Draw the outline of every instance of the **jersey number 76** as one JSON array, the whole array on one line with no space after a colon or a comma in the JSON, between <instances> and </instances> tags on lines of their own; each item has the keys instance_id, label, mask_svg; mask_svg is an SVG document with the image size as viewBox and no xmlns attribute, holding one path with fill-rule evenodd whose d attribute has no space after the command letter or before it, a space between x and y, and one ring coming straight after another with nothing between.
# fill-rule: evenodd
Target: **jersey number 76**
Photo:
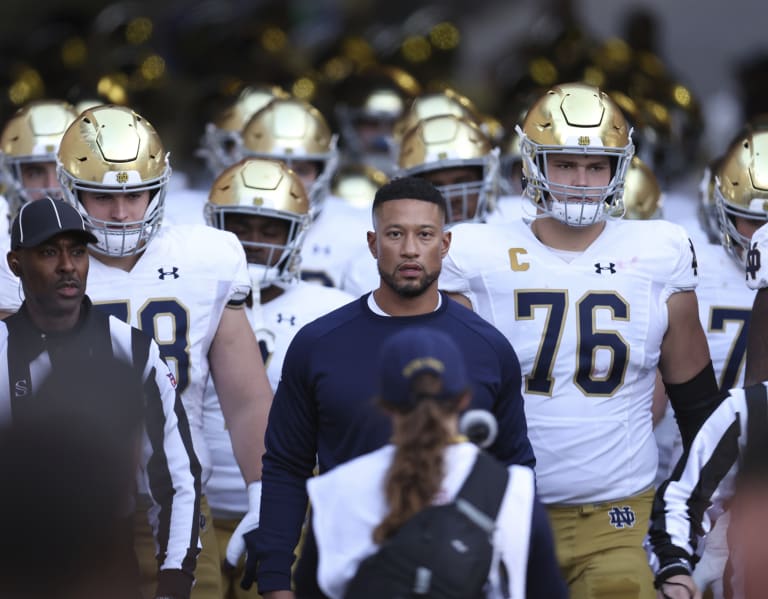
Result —
<instances>
[{"instance_id":1,"label":"jersey number 76","mask_svg":"<svg viewBox=\"0 0 768 599\"><path fill-rule=\"evenodd\" d=\"M608 311L612 320L629 321L629 305L617 292L586 292L576 303L576 322L569 324L567 320L568 290L518 290L515 294L515 316L517 320L533 320L537 309L546 310L546 317L542 337L531 372L525 377L525 392L551 396L554 385L553 368L559 351L561 338L567 326L576 326L576 347L574 383L586 396L612 396L622 384L629 361L630 346L618 331L609 329L597 329L595 325L597 312L601 310ZM610 351L611 363L605 375L595 375L595 361L599 349Z\"/></svg>"}]
</instances>

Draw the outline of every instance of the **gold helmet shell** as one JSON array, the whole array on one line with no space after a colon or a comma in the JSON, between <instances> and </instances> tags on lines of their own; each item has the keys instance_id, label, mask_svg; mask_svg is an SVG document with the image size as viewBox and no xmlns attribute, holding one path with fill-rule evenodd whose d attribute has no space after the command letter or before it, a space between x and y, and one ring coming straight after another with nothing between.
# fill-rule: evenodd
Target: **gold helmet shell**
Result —
<instances>
[{"instance_id":1,"label":"gold helmet shell","mask_svg":"<svg viewBox=\"0 0 768 599\"><path fill-rule=\"evenodd\" d=\"M477 168L478 174L476 180L438 186L447 202L448 224L470 221L482 222L494 207L499 191L499 170L498 151L493 148L491 142L476 123L454 115L440 115L421 120L405 134L402 141L398 161L400 176L425 176L436 171L473 167Z\"/></svg>"},{"instance_id":2,"label":"gold helmet shell","mask_svg":"<svg viewBox=\"0 0 768 599\"><path fill-rule=\"evenodd\" d=\"M388 176L382 171L367 165L349 165L339 169L332 180L331 193L356 208L370 208L377 190L389 180Z\"/></svg>"},{"instance_id":3,"label":"gold helmet shell","mask_svg":"<svg viewBox=\"0 0 768 599\"><path fill-rule=\"evenodd\" d=\"M58 153L58 176L66 199L81 212L89 228L99 240L94 246L95 251L112 256L132 255L144 250L147 242L158 232L162 219L166 188L171 172L169 160L159 135L148 121L128 107L112 105L101 105L86 110L77 117L64 134ZM86 212L79 198L81 191L107 193L150 192L150 201L142 219L131 224L97 220Z\"/></svg>"},{"instance_id":4,"label":"gold helmet shell","mask_svg":"<svg viewBox=\"0 0 768 599\"><path fill-rule=\"evenodd\" d=\"M298 176L283 162L258 158L246 158L226 169L213 183L205 209L207 224L226 231L227 219L230 215L253 216L280 220L287 224L286 243L278 244L241 240L249 260L249 268L253 279L262 289L279 282L289 282L299 277L300 253L304 237L310 221L309 211L310 204L302 183Z\"/></svg>"},{"instance_id":5,"label":"gold helmet shell","mask_svg":"<svg viewBox=\"0 0 768 599\"><path fill-rule=\"evenodd\" d=\"M662 202L662 192L657 179L651 169L637 157L633 157L626 175L624 195L624 201L625 211L624 218L638 220L645 220L661 218Z\"/></svg>"},{"instance_id":6,"label":"gold helmet shell","mask_svg":"<svg viewBox=\"0 0 768 599\"><path fill-rule=\"evenodd\" d=\"M61 191L59 187L25 188L22 177L23 164L36 163L51 163L55 165L57 152L63 136L68 127L77 117L77 113L71 104L58 100L39 100L27 104L18 110L6 123L0 135L0 163L5 186L5 193L10 203L11 214L15 214L22 205L32 199L37 199L44 196L60 197Z\"/></svg>"},{"instance_id":7,"label":"gold helmet shell","mask_svg":"<svg viewBox=\"0 0 768 599\"><path fill-rule=\"evenodd\" d=\"M477 110L469 99L451 89L447 89L442 92L423 94L413 99L408 108L395 124L393 133L395 142L399 143L405 133L420 121L433 116L452 115L480 124Z\"/></svg>"},{"instance_id":8,"label":"gold helmet shell","mask_svg":"<svg viewBox=\"0 0 768 599\"><path fill-rule=\"evenodd\" d=\"M264 85L246 86L239 94L236 100L217 115L213 122L207 124L197 155L204 159L210 172L216 176L241 157L241 133L251 116L260 110L275 98L286 98L290 95L278 85Z\"/></svg>"},{"instance_id":9,"label":"gold helmet shell","mask_svg":"<svg viewBox=\"0 0 768 599\"><path fill-rule=\"evenodd\" d=\"M282 160L292 169L297 161L317 163L318 167L318 175L307 191L313 216L319 213L323 201L330 191L330 182L335 171L338 160L336 140L325 118L319 110L305 101L295 98L276 98L251 117L242 132L243 156Z\"/></svg>"},{"instance_id":10,"label":"gold helmet shell","mask_svg":"<svg viewBox=\"0 0 768 599\"><path fill-rule=\"evenodd\" d=\"M714 195L718 210L722 244L742 265L751 238L737 231L736 218L746 219L760 224L768 221L768 130L756 130L748 129L743 137L731 146L720 162L715 175Z\"/></svg>"},{"instance_id":11,"label":"gold helmet shell","mask_svg":"<svg viewBox=\"0 0 768 599\"><path fill-rule=\"evenodd\" d=\"M553 217L571 226L587 226L611 216L620 217L623 213L622 199L626 174L634 150L628 125L621 110L609 96L596 87L581 83L569 83L552 87L530 107L520 132L524 176L526 180L525 195L536 207L539 214ZM611 177L608 185L596 187L557 186L557 191L563 196L582 196L582 200L558 201L552 196L553 186L547 175L546 156L559 153L568 155L605 156L611 158Z\"/></svg>"}]
</instances>

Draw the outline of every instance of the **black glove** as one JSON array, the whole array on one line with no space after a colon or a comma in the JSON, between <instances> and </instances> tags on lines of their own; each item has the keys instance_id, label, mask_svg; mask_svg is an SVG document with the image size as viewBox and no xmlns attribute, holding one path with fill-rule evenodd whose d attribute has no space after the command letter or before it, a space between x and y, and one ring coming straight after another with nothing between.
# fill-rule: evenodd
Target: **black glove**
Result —
<instances>
[{"instance_id":1,"label":"black glove","mask_svg":"<svg viewBox=\"0 0 768 599\"><path fill-rule=\"evenodd\" d=\"M258 562L257 555L255 549L256 536L258 533L258 529L253 529L243 535L246 549L246 558L243 576L240 585L242 589L249 590L255 581Z\"/></svg>"}]
</instances>

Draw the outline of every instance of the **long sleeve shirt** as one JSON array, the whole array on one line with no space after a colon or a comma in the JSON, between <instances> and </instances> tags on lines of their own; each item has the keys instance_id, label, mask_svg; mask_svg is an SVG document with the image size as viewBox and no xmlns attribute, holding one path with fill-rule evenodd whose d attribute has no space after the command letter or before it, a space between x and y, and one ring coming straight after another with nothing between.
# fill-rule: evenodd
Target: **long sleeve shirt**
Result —
<instances>
[{"instance_id":1,"label":"long sleeve shirt","mask_svg":"<svg viewBox=\"0 0 768 599\"><path fill-rule=\"evenodd\" d=\"M406 317L381 316L372 311L366 295L303 327L294 338L286 354L281 377L270 413L266 435L266 453L263 459L262 494L260 526L248 548L260 559L257 574L259 592L289 589L293 552L298 542L307 507L306 481L318 464L320 473L385 445L391 436L391 426L388 418L375 404L379 349L384 339L407 326L435 327L450 335L464 351L472 384L473 399L470 408L484 409L493 413L499 425L498 440L487 450L504 463L534 467L535 460L528 436L522 396L520 367L512 346L495 328L473 312L444 296L438 309L428 314Z\"/></svg>"},{"instance_id":2,"label":"long sleeve shirt","mask_svg":"<svg viewBox=\"0 0 768 599\"><path fill-rule=\"evenodd\" d=\"M119 320L94 309L86 296L83 302L79 320L73 329L58 333L46 333L37 328L30 318L25 305L0 324L0 422L12 422L29 414L31 399L52 373L74 368L80 374L90 362L97 367L112 360L128 365L138 380L136 407L142 421L139 467L154 505L150 510L159 550L158 594L188 597L192 585L198 548L201 469L193 448L189 427L182 403L176 392L174 377L161 357L157 344L149 337ZM104 414L93 414L88 423L108 422L118 428L126 428L108 411L123 410L128 415L131 406L117 406L108 388L104 390L104 402L87 404L90 411L103 409ZM69 401L76 405L81 399L63 389L56 399L37 409L37 415L45 415L45 409Z\"/></svg>"}]
</instances>

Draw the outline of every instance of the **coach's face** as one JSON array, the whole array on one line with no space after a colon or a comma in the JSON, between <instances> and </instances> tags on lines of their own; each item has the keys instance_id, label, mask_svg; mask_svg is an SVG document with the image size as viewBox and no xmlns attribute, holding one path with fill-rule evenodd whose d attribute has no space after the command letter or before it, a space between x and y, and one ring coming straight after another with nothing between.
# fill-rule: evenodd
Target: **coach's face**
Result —
<instances>
[{"instance_id":1,"label":"coach's face","mask_svg":"<svg viewBox=\"0 0 768 599\"><path fill-rule=\"evenodd\" d=\"M374 216L374 224L375 232L369 233L368 241L370 250L377 262L379 273L383 282L402 297L415 297L424 293L431 285L436 284L441 268L443 257L447 254L450 244L450 233L443 230L444 222L444 213L437 204L418 199L400 199L385 201L377 207Z\"/></svg>"},{"instance_id":2,"label":"coach's face","mask_svg":"<svg viewBox=\"0 0 768 599\"><path fill-rule=\"evenodd\" d=\"M84 237L74 234L64 233L53 237L35 247L13 251L8 253L8 263L12 270L21 280L28 308L32 314L41 318L45 321L70 323L74 325L79 315L79 309L85 292L89 263L87 245Z\"/></svg>"}]
</instances>

